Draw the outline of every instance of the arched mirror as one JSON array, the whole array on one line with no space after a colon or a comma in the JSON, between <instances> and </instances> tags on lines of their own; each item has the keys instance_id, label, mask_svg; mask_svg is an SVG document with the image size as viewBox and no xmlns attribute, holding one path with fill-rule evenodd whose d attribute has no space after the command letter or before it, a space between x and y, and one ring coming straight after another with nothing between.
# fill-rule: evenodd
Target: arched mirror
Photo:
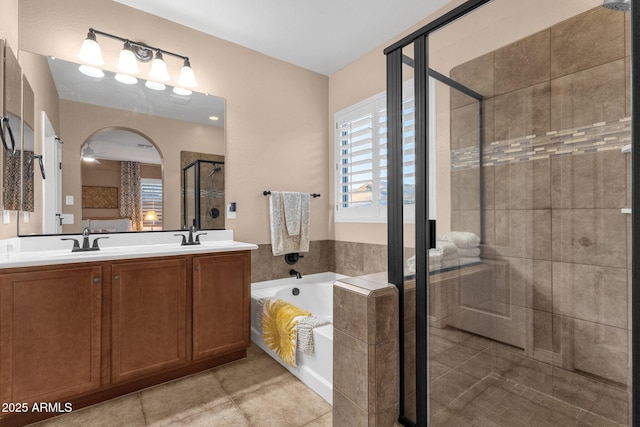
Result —
<instances>
[{"instance_id":1,"label":"arched mirror","mask_svg":"<svg viewBox=\"0 0 640 427\"><path fill-rule=\"evenodd\" d=\"M81 146L82 214L82 227L87 227L93 232L114 232L125 231L162 230L163 204L162 156L153 142L147 137L131 129L104 129L95 133Z\"/></svg>"}]
</instances>

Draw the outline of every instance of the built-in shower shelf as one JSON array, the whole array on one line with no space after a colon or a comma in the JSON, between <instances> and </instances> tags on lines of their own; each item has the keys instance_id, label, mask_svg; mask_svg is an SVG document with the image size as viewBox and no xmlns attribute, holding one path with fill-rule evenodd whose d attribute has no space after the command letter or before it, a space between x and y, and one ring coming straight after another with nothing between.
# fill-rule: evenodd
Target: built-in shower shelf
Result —
<instances>
[{"instance_id":1,"label":"built-in shower shelf","mask_svg":"<svg viewBox=\"0 0 640 427\"><path fill-rule=\"evenodd\" d=\"M622 153L630 153L631 151L631 144L627 144L621 148Z\"/></svg>"},{"instance_id":2,"label":"built-in shower shelf","mask_svg":"<svg viewBox=\"0 0 640 427\"><path fill-rule=\"evenodd\" d=\"M632 209L630 208L622 208L621 211L622 214L630 214L632 213Z\"/></svg>"}]
</instances>

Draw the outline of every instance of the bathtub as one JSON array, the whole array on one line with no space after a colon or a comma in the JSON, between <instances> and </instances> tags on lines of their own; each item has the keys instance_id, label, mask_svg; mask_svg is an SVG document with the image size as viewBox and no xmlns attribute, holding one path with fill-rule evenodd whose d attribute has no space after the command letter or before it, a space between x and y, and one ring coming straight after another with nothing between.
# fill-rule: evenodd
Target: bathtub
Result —
<instances>
[{"instance_id":1,"label":"bathtub","mask_svg":"<svg viewBox=\"0 0 640 427\"><path fill-rule=\"evenodd\" d=\"M297 364L296 368L289 366L264 344L262 337L261 330L256 321L256 309L258 298L276 298L284 300L312 313L319 318L326 319L332 322L333 318L333 285L334 281L348 276L327 272L307 275L300 279L290 278L252 283L251 294L251 331L252 341L328 402L332 404L333 340L333 324L318 327L313 330L314 348L314 355L308 355L298 350L296 357ZM294 287L299 289L299 295L293 295Z\"/></svg>"}]
</instances>

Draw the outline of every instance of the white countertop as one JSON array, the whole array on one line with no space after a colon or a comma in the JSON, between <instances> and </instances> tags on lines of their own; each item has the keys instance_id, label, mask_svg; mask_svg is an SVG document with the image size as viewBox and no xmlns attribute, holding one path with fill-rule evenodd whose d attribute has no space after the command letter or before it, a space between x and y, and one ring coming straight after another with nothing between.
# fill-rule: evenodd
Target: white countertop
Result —
<instances>
[{"instance_id":1,"label":"white countertop","mask_svg":"<svg viewBox=\"0 0 640 427\"><path fill-rule=\"evenodd\" d=\"M100 251L72 252L73 241L60 241L61 237L78 239L81 247L83 239L82 235L36 236L20 237L0 241L0 269L74 263L106 261L125 259L146 258L151 257L214 253L258 249L256 244L233 241L233 230L207 230L195 234L208 233L200 237L201 245L181 246L181 237L173 235L180 234L188 235L188 232L161 232L94 234L89 237L91 245L95 237L110 237L99 241Z\"/></svg>"}]
</instances>

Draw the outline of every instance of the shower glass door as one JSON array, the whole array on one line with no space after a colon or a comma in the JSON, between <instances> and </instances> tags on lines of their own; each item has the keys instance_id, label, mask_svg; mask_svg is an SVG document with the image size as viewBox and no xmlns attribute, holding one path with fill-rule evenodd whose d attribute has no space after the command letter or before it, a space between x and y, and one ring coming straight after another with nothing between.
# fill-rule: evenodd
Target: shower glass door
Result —
<instances>
[{"instance_id":1,"label":"shower glass door","mask_svg":"<svg viewBox=\"0 0 640 427\"><path fill-rule=\"evenodd\" d=\"M629 64L629 14L603 8L600 1L568 2L560 11L557 2L496 0L428 36L429 67L482 95L481 108L476 100L453 89L436 90L438 126L438 149L449 152L450 166L438 176L449 175L450 183L439 182L438 194L445 206L441 210L438 233L447 241L454 241L460 261L470 254L467 232L480 236L481 262L437 275L430 274L429 350L430 378L429 404L431 425L557 425L630 425L630 217L624 209L630 206L630 160L624 149L630 143Z\"/></svg>"},{"instance_id":2,"label":"shower glass door","mask_svg":"<svg viewBox=\"0 0 640 427\"><path fill-rule=\"evenodd\" d=\"M473 1L469 13L434 22L416 35L415 42L403 45L402 81L424 79L415 83L416 112L424 111L422 134L416 125L416 224L404 222L403 254L406 270L402 284L403 318L401 420L405 425L456 426L584 426L632 425L631 279L632 275L631 201L631 14L602 7L602 0L558 1L494 0L489 2ZM435 205L437 248L425 251L424 207ZM385 51L392 61L393 45Z\"/></svg>"}]
</instances>

